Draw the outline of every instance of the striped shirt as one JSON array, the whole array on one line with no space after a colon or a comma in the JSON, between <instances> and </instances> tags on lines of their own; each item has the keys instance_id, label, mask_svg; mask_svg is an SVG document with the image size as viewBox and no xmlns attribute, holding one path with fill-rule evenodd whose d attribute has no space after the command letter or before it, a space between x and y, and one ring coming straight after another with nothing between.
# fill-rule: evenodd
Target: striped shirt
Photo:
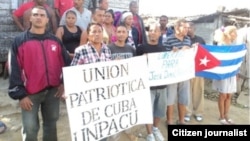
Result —
<instances>
[{"instance_id":1,"label":"striped shirt","mask_svg":"<svg viewBox=\"0 0 250 141\"><path fill-rule=\"evenodd\" d=\"M174 48L172 47L176 47L180 49L184 46L185 46L191 47L191 41L189 37L188 36L184 36L184 38L182 42L180 39L176 38L175 34L173 34L169 36L166 40L167 41L163 43L163 46L167 49L165 50L170 51Z\"/></svg>"},{"instance_id":2,"label":"striped shirt","mask_svg":"<svg viewBox=\"0 0 250 141\"><path fill-rule=\"evenodd\" d=\"M77 47L75 51L74 57L71 63L71 66L79 65L84 64L88 64L92 63L108 61L111 60L111 52L109 48L104 44L102 44L101 54L99 55L95 48L89 43L86 44L78 47Z\"/></svg>"}]
</instances>

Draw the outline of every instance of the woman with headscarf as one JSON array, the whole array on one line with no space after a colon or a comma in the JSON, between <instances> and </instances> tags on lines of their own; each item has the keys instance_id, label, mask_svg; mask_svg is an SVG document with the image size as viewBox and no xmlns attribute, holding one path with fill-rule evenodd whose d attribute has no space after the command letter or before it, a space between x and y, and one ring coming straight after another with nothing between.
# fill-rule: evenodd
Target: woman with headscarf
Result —
<instances>
[{"instance_id":1,"label":"woman with headscarf","mask_svg":"<svg viewBox=\"0 0 250 141\"><path fill-rule=\"evenodd\" d=\"M70 10L66 12L66 25L64 25L58 28L56 34L57 37L62 41L64 46L66 47L66 49L69 53L71 58L73 58L75 49L77 47L80 45L80 41L83 29L82 30L79 26L75 25L77 16L75 12L71 10Z\"/></svg>"},{"instance_id":2,"label":"woman with headscarf","mask_svg":"<svg viewBox=\"0 0 250 141\"><path fill-rule=\"evenodd\" d=\"M125 25L128 31L128 37L126 41L126 43L130 45L135 48L137 48L139 41L139 33L137 29L133 26L133 14L130 12L124 12L122 15L120 22L120 23Z\"/></svg>"}]
</instances>

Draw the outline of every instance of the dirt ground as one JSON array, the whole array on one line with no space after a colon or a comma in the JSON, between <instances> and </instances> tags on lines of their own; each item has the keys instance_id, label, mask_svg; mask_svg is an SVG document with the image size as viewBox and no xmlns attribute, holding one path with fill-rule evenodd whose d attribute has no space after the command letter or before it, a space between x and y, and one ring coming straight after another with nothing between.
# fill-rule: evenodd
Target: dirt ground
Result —
<instances>
[{"instance_id":1,"label":"dirt ground","mask_svg":"<svg viewBox=\"0 0 250 141\"><path fill-rule=\"evenodd\" d=\"M9 98L7 91L8 83L8 79L0 78L0 120L7 124L8 128L6 132L0 135L0 141L21 141L21 126L20 109L17 102ZM236 124L250 124L249 93L242 93L239 98L239 102L241 106L232 105L230 111L230 116ZM219 124L218 118L219 112L218 114L217 102L205 98L205 107L204 120L201 122L196 122L194 118L187 124ZM68 122L68 118L67 114L66 105L62 102L61 109L60 118L58 122L58 135L59 141L71 141L70 134L70 130ZM139 137L139 141L145 141L146 135L146 130L144 125L139 125L133 128L134 134ZM164 117L161 121L160 129L164 136L167 141L167 129L165 125L165 121ZM130 141L124 133L119 141ZM39 132L39 141L41 141L41 132Z\"/></svg>"}]
</instances>

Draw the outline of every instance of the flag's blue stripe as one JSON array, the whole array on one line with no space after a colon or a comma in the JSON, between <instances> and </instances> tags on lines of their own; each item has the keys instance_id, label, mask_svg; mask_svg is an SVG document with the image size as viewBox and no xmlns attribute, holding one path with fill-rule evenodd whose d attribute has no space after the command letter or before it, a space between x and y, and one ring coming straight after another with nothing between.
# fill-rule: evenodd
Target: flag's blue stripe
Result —
<instances>
[{"instance_id":1,"label":"flag's blue stripe","mask_svg":"<svg viewBox=\"0 0 250 141\"><path fill-rule=\"evenodd\" d=\"M227 66L236 65L243 61L244 58L236 58L238 59L228 60L220 60L220 66Z\"/></svg>"},{"instance_id":2,"label":"flag's blue stripe","mask_svg":"<svg viewBox=\"0 0 250 141\"><path fill-rule=\"evenodd\" d=\"M204 71L198 72L197 71L196 76L201 77L203 77L209 79L221 80L224 79L231 77L235 75L239 72L239 68L238 70L236 70L232 72L224 74L217 74L209 72Z\"/></svg>"},{"instance_id":3,"label":"flag's blue stripe","mask_svg":"<svg viewBox=\"0 0 250 141\"><path fill-rule=\"evenodd\" d=\"M230 46L225 45L221 46L209 45L201 45L210 52L224 53L231 52L229 53L238 52L246 49L246 45L244 44L240 44L242 45L228 45Z\"/></svg>"}]
</instances>

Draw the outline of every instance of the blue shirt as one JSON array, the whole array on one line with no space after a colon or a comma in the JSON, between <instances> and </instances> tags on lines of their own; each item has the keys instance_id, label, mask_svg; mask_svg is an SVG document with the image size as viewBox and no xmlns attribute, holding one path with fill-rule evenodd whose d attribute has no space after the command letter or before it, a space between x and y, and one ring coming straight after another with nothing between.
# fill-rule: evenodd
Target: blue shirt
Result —
<instances>
[{"instance_id":1,"label":"blue shirt","mask_svg":"<svg viewBox=\"0 0 250 141\"><path fill-rule=\"evenodd\" d=\"M176 47L180 49L184 46L192 47L191 46L191 41L189 37L188 36L184 36L184 37L183 41L182 41L175 36L175 34L171 34L173 35L170 35L167 39L165 43L163 43L163 46L167 49L165 50L170 51L174 48L172 47Z\"/></svg>"}]
</instances>

